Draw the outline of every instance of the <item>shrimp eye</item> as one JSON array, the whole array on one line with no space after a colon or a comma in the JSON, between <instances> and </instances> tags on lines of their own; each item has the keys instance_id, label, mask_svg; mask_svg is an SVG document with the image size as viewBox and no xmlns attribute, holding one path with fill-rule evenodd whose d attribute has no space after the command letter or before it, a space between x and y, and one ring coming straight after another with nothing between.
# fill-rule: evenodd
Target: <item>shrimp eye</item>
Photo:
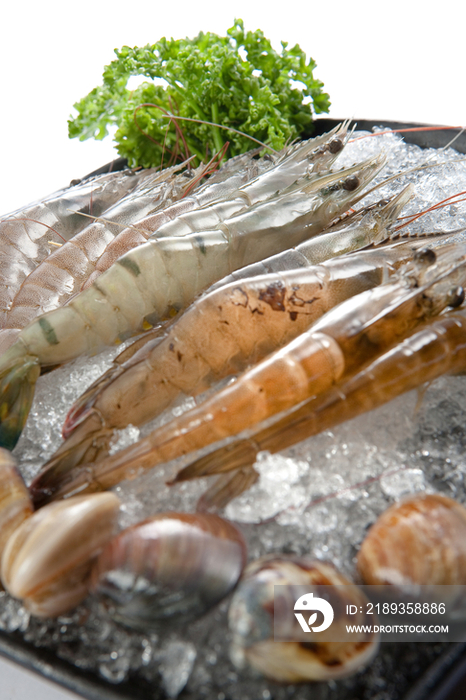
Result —
<instances>
[{"instance_id":1,"label":"shrimp eye","mask_svg":"<svg viewBox=\"0 0 466 700\"><path fill-rule=\"evenodd\" d=\"M447 295L448 306L455 308L459 307L463 302L465 298L465 292L462 286L452 288Z\"/></svg>"},{"instance_id":2,"label":"shrimp eye","mask_svg":"<svg viewBox=\"0 0 466 700\"><path fill-rule=\"evenodd\" d=\"M188 169L183 172L183 176L189 179L193 178L194 175L191 169Z\"/></svg>"},{"instance_id":3,"label":"shrimp eye","mask_svg":"<svg viewBox=\"0 0 466 700\"><path fill-rule=\"evenodd\" d=\"M333 140L329 142L328 147L329 151L333 154L339 153L343 148L343 142L339 139L333 139Z\"/></svg>"},{"instance_id":4,"label":"shrimp eye","mask_svg":"<svg viewBox=\"0 0 466 700\"><path fill-rule=\"evenodd\" d=\"M413 257L416 262L423 264L430 265L436 262L437 256L435 251L429 248L423 248L417 251L416 251Z\"/></svg>"},{"instance_id":5,"label":"shrimp eye","mask_svg":"<svg viewBox=\"0 0 466 700\"><path fill-rule=\"evenodd\" d=\"M352 191L356 189L360 184L360 181L358 177L354 175L347 178L346 179L343 183L343 189L347 191Z\"/></svg>"}]
</instances>

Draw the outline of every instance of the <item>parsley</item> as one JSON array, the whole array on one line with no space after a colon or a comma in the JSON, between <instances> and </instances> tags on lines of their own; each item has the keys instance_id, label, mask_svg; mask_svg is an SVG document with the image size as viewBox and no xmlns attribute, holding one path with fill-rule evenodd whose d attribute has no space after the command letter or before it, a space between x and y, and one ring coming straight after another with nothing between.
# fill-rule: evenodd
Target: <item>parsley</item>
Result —
<instances>
[{"instance_id":1,"label":"parsley","mask_svg":"<svg viewBox=\"0 0 466 700\"><path fill-rule=\"evenodd\" d=\"M90 138L103 139L112 125L118 127L114 136L120 156L127 157L130 167L138 165L148 167L160 165L164 152L184 157L185 149L178 134L181 129L188 150L202 160L220 150L226 141L230 142L229 157L248 150L254 145L245 136L213 126L187 121L177 121L179 129L157 108L146 104L157 105L170 114L213 122L245 132L278 150L290 139L294 139L311 125L313 113L327 112L330 104L328 95L322 91L323 83L313 78L314 59L307 60L299 45L289 49L283 41L281 54L276 52L260 30L245 33L243 20L237 19L225 38L212 33L200 33L195 39L169 40L163 38L155 44L139 48L123 47L115 52L117 59L104 68L103 83L74 105L79 115L69 120L69 137L84 140ZM127 86L130 76L143 76L149 79L130 92Z\"/></svg>"}]
</instances>

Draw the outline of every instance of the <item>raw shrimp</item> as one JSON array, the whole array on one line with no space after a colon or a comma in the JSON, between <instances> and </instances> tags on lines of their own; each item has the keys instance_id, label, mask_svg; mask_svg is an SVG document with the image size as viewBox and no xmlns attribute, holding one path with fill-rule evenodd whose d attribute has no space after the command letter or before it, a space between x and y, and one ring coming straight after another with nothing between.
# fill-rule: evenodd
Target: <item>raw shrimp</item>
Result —
<instances>
[{"instance_id":1,"label":"raw shrimp","mask_svg":"<svg viewBox=\"0 0 466 700\"><path fill-rule=\"evenodd\" d=\"M48 257L24 280L11 303L10 308L4 313L3 329L0 333L0 352L5 351L18 332L12 334L11 329L21 329L37 316L61 305L76 292L93 268L95 262L107 245L121 231L121 224L128 224L138 220L149 212L182 195L187 182L184 173L175 174L184 164L159 172L152 171L139 181L138 186L106 211L104 220L98 220L88 224L85 228Z\"/></svg>"},{"instance_id":2,"label":"raw shrimp","mask_svg":"<svg viewBox=\"0 0 466 700\"><path fill-rule=\"evenodd\" d=\"M257 160L253 158L257 151L252 151L248 153L236 156L228 160L222 168L209 177L208 181L196 189L194 194L185 195L178 201L142 219L135 225L130 226L119 232L115 239L109 243L104 252L95 263L95 268L82 285L82 289L89 287L95 279L122 255L138 245L147 241L148 237L164 224L187 212L207 205L215 200L227 198L237 189L269 168L274 164L273 156L267 155ZM190 183L190 193L192 187Z\"/></svg>"},{"instance_id":3,"label":"raw shrimp","mask_svg":"<svg viewBox=\"0 0 466 700\"><path fill-rule=\"evenodd\" d=\"M156 337L126 363L121 363L87 390L70 411L64 425L63 434L67 439L77 427L77 432L59 450L51 461L66 460L66 464L93 461L101 451L106 452L115 428L122 428L129 424L140 425L152 419L167 407L180 393L197 394L222 377L240 371L290 341L328 310L345 299L382 282L389 264L397 265L411 256L411 248L398 248L389 252L373 252L363 257L351 255L344 260L331 260L323 266L311 265L310 244L318 243L318 254L325 250L326 256L317 255L317 261L331 257L335 249L340 252L340 242L321 244L329 236L324 233L296 248L297 255L301 248L308 259L308 267L284 273L284 261L279 272L224 285L198 299L172 326L163 339ZM370 242L372 236L379 237L396 217L412 192L409 187L383 206L372 208L347 237L347 248L352 240L355 248ZM340 230L342 237L348 232Z\"/></svg>"},{"instance_id":4,"label":"raw shrimp","mask_svg":"<svg viewBox=\"0 0 466 700\"><path fill-rule=\"evenodd\" d=\"M446 308L460 305L464 299L462 284L466 284L466 245L452 244L438 252L439 261L435 265L436 253L431 249L422 249L415 254L414 260L404 266L394 280L375 288L361 293L335 307L289 344L243 375L234 383L221 390L197 406L152 432L149 436L119 453L93 465L91 489L109 488L125 478L240 432L325 390L385 349L407 335L416 326ZM53 466L34 480L35 491L49 494L57 490L60 495L82 487L89 482L89 467L85 468L81 479L78 471L57 470ZM188 467L179 478L194 478L198 475Z\"/></svg>"},{"instance_id":5,"label":"raw shrimp","mask_svg":"<svg viewBox=\"0 0 466 700\"><path fill-rule=\"evenodd\" d=\"M151 234L173 236L216 227L227 215L231 217L243 209L266 199L273 194L291 185L308 171L317 174L330 166L343 148L346 140L348 123L345 122L324 135L297 144L281 153L274 164L269 156L256 162L257 176L250 180L254 171L243 168L239 172L235 164L230 164L227 172L233 170L233 177L226 181L220 178L214 183L209 182L193 197L187 198L167 209L145 223ZM93 273L83 288L86 288L119 257L136 245L144 242L143 234L135 235L134 231L128 229L120 234L99 260ZM202 208L218 199L218 204L206 210ZM234 160L241 164L243 156L237 156ZM195 212L187 215L194 208Z\"/></svg>"},{"instance_id":6,"label":"raw shrimp","mask_svg":"<svg viewBox=\"0 0 466 700\"><path fill-rule=\"evenodd\" d=\"M378 407L404 393L432 382L443 374L464 374L466 370L466 308L457 311L441 315L365 366L356 374L338 383L325 392L306 401L268 426L251 433L248 438L236 440L198 459L187 468L185 475L207 476L214 474L222 474L218 492L226 497L225 503L239 492L234 484L232 493L231 484L236 477L229 472L237 470L238 480L245 480L249 476L250 483L254 482L253 465L260 451L278 452L310 437ZM204 505L218 505L216 499L208 498ZM183 479L184 474L180 473L177 478Z\"/></svg>"},{"instance_id":7,"label":"raw shrimp","mask_svg":"<svg viewBox=\"0 0 466 700\"><path fill-rule=\"evenodd\" d=\"M253 206L244 212L222 223L218 229L184 236L153 239L123 256L89 288L72 299L68 305L41 316L22 330L16 342L0 359L0 442L11 447L16 443L28 414L41 366L61 364L85 353L93 354L108 346L137 333L174 314L191 303L197 294L232 270L299 243L322 231L329 222L348 208L358 197L366 185L383 167L386 158L379 155L363 163L339 172L325 175L302 188Z\"/></svg>"},{"instance_id":8,"label":"raw shrimp","mask_svg":"<svg viewBox=\"0 0 466 700\"><path fill-rule=\"evenodd\" d=\"M137 171L125 170L125 171L105 174L80 182L3 217L0 221L0 325L2 325L4 312L8 309L15 294L24 280L50 252L54 243L60 244L70 239L88 224L88 220L82 213L98 216L122 197L134 190L141 180L153 171Z\"/></svg>"}]
</instances>

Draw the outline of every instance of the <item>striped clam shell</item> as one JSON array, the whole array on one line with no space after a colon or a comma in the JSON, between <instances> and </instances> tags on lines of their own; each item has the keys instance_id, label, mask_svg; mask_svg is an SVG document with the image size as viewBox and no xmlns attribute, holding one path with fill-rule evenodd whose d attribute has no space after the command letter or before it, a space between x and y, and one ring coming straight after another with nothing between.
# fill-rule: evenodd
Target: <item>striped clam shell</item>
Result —
<instances>
[{"instance_id":1,"label":"striped clam shell","mask_svg":"<svg viewBox=\"0 0 466 700\"><path fill-rule=\"evenodd\" d=\"M123 531L106 546L94 565L91 578L91 589L111 610L112 616L121 623L136 629L146 630L158 627L161 621L168 619L185 621L201 615L221 600L236 585L246 561L246 545L240 532L233 524L216 515L168 512L155 515Z\"/></svg>"},{"instance_id":2,"label":"striped clam shell","mask_svg":"<svg viewBox=\"0 0 466 700\"><path fill-rule=\"evenodd\" d=\"M114 533L120 502L113 493L100 493L71 498L50 504L36 512L18 527L8 541L4 550L1 565L1 578L6 590L14 597L21 599L25 607L33 614L39 617L57 616L75 607L88 594L88 579L93 560Z\"/></svg>"}]
</instances>

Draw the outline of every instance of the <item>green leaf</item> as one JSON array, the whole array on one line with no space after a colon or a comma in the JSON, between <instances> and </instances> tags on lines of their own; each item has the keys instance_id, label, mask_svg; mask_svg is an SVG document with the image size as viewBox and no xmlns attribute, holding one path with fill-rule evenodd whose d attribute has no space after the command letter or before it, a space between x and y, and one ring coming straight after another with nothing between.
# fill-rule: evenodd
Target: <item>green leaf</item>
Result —
<instances>
[{"instance_id":1,"label":"green leaf","mask_svg":"<svg viewBox=\"0 0 466 700\"><path fill-rule=\"evenodd\" d=\"M297 137L312 123L313 115L329 110L329 97L323 90L323 83L313 78L315 60L308 59L298 45L290 48L283 41L281 53L276 52L261 31L245 32L243 20L236 19L224 38L212 33L201 33L193 39L161 39L153 45L115 50L116 58L103 71L103 83L74 105L78 115L68 121L70 138L89 139L103 139L109 132L109 127L118 126L114 137L119 154L127 158L131 166L157 166L171 158L185 159L185 146L179 134L180 128L190 154L196 154L199 160L210 157L229 140L229 156L248 151L254 145L249 138L219 127L230 127L256 138L278 150L289 140ZM220 126L178 120L178 128L161 110L180 117L214 122ZM142 76L148 80L134 90L127 89L130 76Z\"/></svg>"}]
</instances>

